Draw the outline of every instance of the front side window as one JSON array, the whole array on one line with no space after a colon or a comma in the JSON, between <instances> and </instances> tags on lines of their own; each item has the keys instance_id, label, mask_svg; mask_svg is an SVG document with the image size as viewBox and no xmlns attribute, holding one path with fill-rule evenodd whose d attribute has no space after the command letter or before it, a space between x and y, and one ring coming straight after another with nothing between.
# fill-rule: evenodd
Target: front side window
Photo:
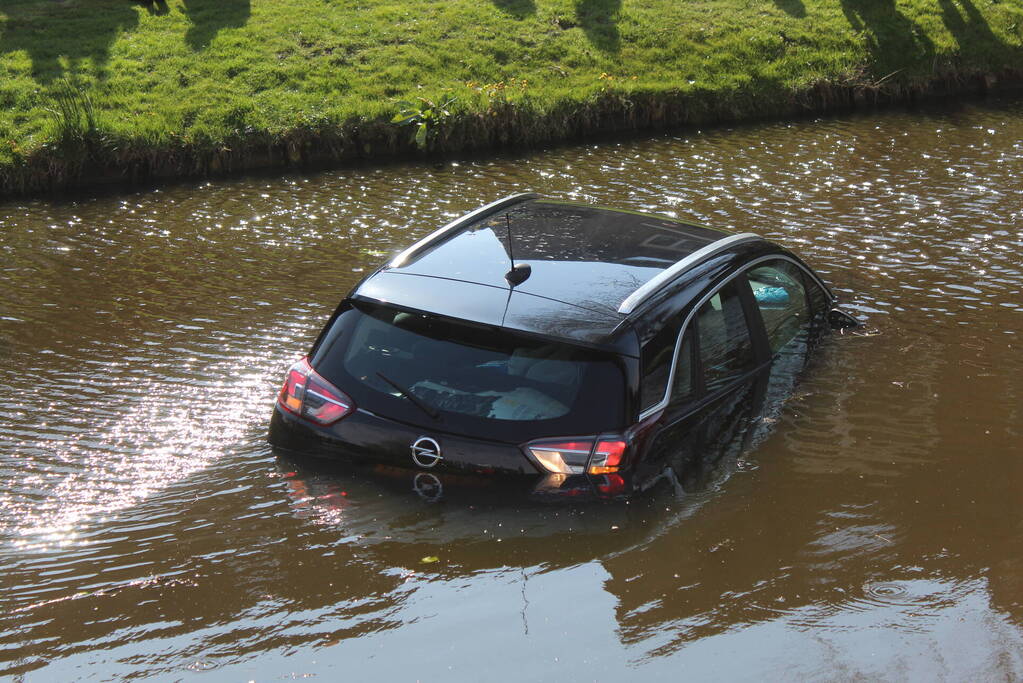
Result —
<instances>
[{"instance_id":1,"label":"front side window","mask_svg":"<svg viewBox=\"0 0 1023 683\"><path fill-rule=\"evenodd\" d=\"M750 270L747 275L755 300L765 326L772 353L777 353L790 342L798 337L804 338L809 328L810 320L806 294L800 269L789 261L777 260L768 262Z\"/></svg>"},{"instance_id":2,"label":"front side window","mask_svg":"<svg viewBox=\"0 0 1023 683\"><path fill-rule=\"evenodd\" d=\"M755 365L754 350L740 296L739 279L734 279L701 306L696 317L699 342L699 353L706 390L712 392L729 384L751 370Z\"/></svg>"},{"instance_id":3,"label":"front side window","mask_svg":"<svg viewBox=\"0 0 1023 683\"><path fill-rule=\"evenodd\" d=\"M831 307L830 297L818 283L810 276L804 272L803 279L808 293L811 306L811 313L815 326L819 328L826 326L828 314Z\"/></svg>"}]
</instances>

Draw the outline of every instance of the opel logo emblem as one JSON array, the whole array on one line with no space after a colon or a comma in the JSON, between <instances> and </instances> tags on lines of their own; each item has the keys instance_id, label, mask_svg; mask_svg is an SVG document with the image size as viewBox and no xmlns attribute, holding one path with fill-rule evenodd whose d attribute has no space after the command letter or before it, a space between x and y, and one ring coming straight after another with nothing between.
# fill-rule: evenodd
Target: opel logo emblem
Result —
<instances>
[{"instance_id":1,"label":"opel logo emblem","mask_svg":"<svg viewBox=\"0 0 1023 683\"><path fill-rule=\"evenodd\" d=\"M423 436L416 440L411 446L412 460L419 466L425 468L431 468L437 464L442 459L441 454L441 450L438 442L431 438Z\"/></svg>"}]
</instances>

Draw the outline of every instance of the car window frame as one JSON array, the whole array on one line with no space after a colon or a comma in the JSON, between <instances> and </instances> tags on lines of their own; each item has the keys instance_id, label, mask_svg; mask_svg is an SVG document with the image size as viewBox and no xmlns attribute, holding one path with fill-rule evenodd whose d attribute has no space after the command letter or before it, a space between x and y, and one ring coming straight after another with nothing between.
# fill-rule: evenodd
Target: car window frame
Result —
<instances>
[{"instance_id":1,"label":"car window frame","mask_svg":"<svg viewBox=\"0 0 1023 683\"><path fill-rule=\"evenodd\" d=\"M684 337L690 329L697 330L694 318L704 304L737 277L747 274L750 270L767 261L780 260L791 262L818 284L829 300L829 305L833 305L834 295L824 281L805 264L796 258L784 253L773 253L750 260L737 268L714 287L706 292L689 308L677 336L665 392L660 401L639 413L638 420L642 421L671 405L671 391L674 384L679 355ZM761 368L766 363L773 361L774 355L770 348L765 327L747 279L745 287L740 288L740 295L755 354L764 361L756 363L755 367L729 384L719 388L712 394L706 393L702 367L700 363L698 333L694 338L693 346L697 365L694 369L694 380L698 388L690 399L694 407L711 397L719 395Z\"/></svg>"}]
</instances>

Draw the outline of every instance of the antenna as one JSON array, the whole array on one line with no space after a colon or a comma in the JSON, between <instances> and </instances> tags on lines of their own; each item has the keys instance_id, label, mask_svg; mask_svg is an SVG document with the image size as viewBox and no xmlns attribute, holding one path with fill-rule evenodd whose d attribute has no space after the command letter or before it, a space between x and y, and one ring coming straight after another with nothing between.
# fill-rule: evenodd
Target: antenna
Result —
<instances>
[{"instance_id":1,"label":"antenna","mask_svg":"<svg viewBox=\"0 0 1023 683\"><path fill-rule=\"evenodd\" d=\"M508 244L508 251L511 264L511 269L505 274L505 278L511 289L528 279L531 274L531 266L528 264L515 265L512 242L512 235L510 225L510 213L505 213Z\"/></svg>"},{"instance_id":2,"label":"antenna","mask_svg":"<svg viewBox=\"0 0 1023 683\"><path fill-rule=\"evenodd\" d=\"M510 215L506 211L505 215L506 221L506 230L508 245L508 250L511 263L511 269L514 270L515 268L515 263L513 251L511 228L510 227Z\"/></svg>"}]
</instances>

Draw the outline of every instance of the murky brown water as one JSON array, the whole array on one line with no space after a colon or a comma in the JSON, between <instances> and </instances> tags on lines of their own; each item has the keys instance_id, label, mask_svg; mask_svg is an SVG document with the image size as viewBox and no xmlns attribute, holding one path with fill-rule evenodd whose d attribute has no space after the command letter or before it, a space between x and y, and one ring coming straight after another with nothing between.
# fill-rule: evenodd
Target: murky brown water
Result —
<instances>
[{"instance_id":1,"label":"murky brown water","mask_svg":"<svg viewBox=\"0 0 1023 683\"><path fill-rule=\"evenodd\" d=\"M1023 104L993 102L945 110L750 127L662 139L561 149L493 162L464 162L437 173L416 165L273 180L241 180L61 204L38 202L0 207L0 670L30 680L180 678L200 670L219 680L273 680L307 675L388 680L678 679L880 678L1023 679L1023 193ZM662 494L624 506L558 507L421 497L403 476L379 478L275 458L263 440L272 401L286 366L305 349L343 292L389 253L466 209L526 188L554 196L687 216L720 226L756 230L793 247L824 274L879 335L837 337L825 347L764 441L714 465L684 497Z\"/></svg>"}]
</instances>

